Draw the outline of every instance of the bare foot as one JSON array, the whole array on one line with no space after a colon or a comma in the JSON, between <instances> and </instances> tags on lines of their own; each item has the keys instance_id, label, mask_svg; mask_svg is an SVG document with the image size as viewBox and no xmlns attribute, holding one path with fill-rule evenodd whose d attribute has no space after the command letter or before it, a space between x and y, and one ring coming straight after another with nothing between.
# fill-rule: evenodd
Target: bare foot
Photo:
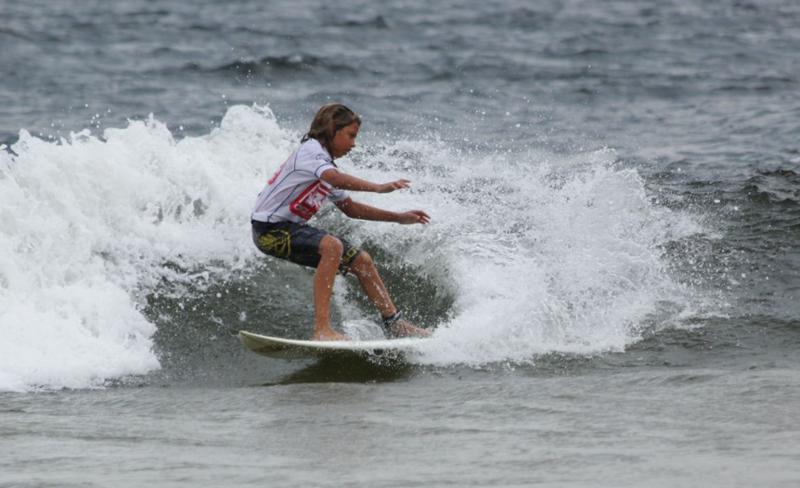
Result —
<instances>
[{"instance_id":1,"label":"bare foot","mask_svg":"<svg viewBox=\"0 0 800 488\"><path fill-rule=\"evenodd\" d=\"M346 336L336 331L330 327L319 329L315 330L311 340L324 341L344 341L349 339Z\"/></svg>"},{"instance_id":2,"label":"bare foot","mask_svg":"<svg viewBox=\"0 0 800 488\"><path fill-rule=\"evenodd\" d=\"M432 333L425 329L416 326L401 318L390 326L390 332L392 337L429 337Z\"/></svg>"}]
</instances>

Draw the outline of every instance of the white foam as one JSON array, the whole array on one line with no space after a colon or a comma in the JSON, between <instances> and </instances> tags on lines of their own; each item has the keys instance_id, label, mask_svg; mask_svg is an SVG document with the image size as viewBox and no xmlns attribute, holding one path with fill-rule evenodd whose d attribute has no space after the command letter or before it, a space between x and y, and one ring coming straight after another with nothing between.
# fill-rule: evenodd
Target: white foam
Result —
<instances>
[{"instance_id":1,"label":"white foam","mask_svg":"<svg viewBox=\"0 0 800 488\"><path fill-rule=\"evenodd\" d=\"M219 127L206 136L176 140L165 125L157 120L133 121L126 128L105 130L100 138L85 131L58 142L43 141L23 131L11 154L0 154L0 390L100 386L107 379L148 372L160 366L153 350L154 327L141 313L144 298L164 280L190 283L198 274L236 272L260 257L250 241L248 217L255 195L291 150L298 136L281 128L267 108L236 106L229 109ZM650 202L638 173L614 166L615 154L607 150L562 157L526 150L499 156L459 152L438 142L398 141L342 161L344 170L377 182L403 177L413 180L412 190L382 195L360 194L355 198L385 208L421 208L431 212L433 223L424 227L371 222L348 224L353 239L371 238L423 270L457 297L452 320L440 328L420 361L432 364L526 361L540 353L555 351L586 353L622 349L639 337L641 321L664 299L682 300L680 287L671 280L659 247L666 242L699 230L691 219ZM345 318L356 324L360 317L345 307Z\"/></svg>"},{"instance_id":2,"label":"white foam","mask_svg":"<svg viewBox=\"0 0 800 488\"><path fill-rule=\"evenodd\" d=\"M366 197L370 201L387 207L428 209L433 221L427 228L369 224L360 227L363 237L377 240L433 274L438 281L452 288L457 297L455 315L451 322L440 328L420 361L433 364L479 364L498 361L527 361L542 353L557 351L585 354L620 350L640 338L643 322L660 301L678 301L679 308L687 305L687 292L670 278L660 245L702 230L690 217L658 206L646 195L644 183L635 170L616 167L614 151L602 150L560 158L528 150L497 156L462 154L440 145L401 142L363 159L361 171L367 178L385 179L387 173L410 175L414 192ZM420 163L415 167L407 166L410 152ZM382 160L379 170L373 163Z\"/></svg>"},{"instance_id":3,"label":"white foam","mask_svg":"<svg viewBox=\"0 0 800 488\"><path fill-rule=\"evenodd\" d=\"M99 386L108 378L145 373L160 366L152 348L153 327L140 312L143 297L163 279L189 281L198 269L236 270L255 254L249 239L249 211L254 197L272 170L285 158L293 136L280 128L268 108L238 106L230 109L218 128L205 137L188 137L176 142L167 127L157 120L133 121L124 129L107 129L100 138L85 131L58 142L43 141L23 131L12 150L18 155L0 154L0 390ZM177 272L175 267L162 267L169 262L190 272Z\"/></svg>"}]
</instances>

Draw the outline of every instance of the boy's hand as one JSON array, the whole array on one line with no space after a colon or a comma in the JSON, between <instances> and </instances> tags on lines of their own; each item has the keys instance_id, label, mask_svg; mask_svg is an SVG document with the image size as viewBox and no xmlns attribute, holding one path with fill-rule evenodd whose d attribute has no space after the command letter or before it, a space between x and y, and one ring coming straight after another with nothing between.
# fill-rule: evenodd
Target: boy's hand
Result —
<instances>
[{"instance_id":1,"label":"boy's hand","mask_svg":"<svg viewBox=\"0 0 800 488\"><path fill-rule=\"evenodd\" d=\"M411 210L411 211L400 213L398 217L397 223L404 224L427 224L430 222L430 218L428 214L423 211L419 210Z\"/></svg>"},{"instance_id":2,"label":"boy's hand","mask_svg":"<svg viewBox=\"0 0 800 488\"><path fill-rule=\"evenodd\" d=\"M410 181L405 179L402 179L387 183L380 184L378 188L377 193L387 193L392 192L396 190L402 189L409 188L410 184Z\"/></svg>"}]
</instances>

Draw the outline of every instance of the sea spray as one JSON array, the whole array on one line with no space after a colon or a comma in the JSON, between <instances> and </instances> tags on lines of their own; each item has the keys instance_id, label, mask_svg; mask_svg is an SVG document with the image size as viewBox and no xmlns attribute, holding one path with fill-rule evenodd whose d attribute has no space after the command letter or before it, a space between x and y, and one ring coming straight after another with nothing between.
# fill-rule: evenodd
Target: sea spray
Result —
<instances>
[{"instance_id":1,"label":"sea spray","mask_svg":"<svg viewBox=\"0 0 800 488\"><path fill-rule=\"evenodd\" d=\"M195 276L211 272L221 276L241 268L256 255L249 240L249 213L251 202L268 175L285 157L295 136L279 128L269 108L236 106L229 109L219 127L206 136L175 140L166 125L154 119L131 122L123 129L106 129L100 137L84 130L58 142L44 141L23 131L9 152L0 152L0 251L0 390L96 386L111 378L144 373L160 366L151 340L156 327L142 315L143 299L165 281L202 286Z\"/></svg>"},{"instance_id":2,"label":"sea spray","mask_svg":"<svg viewBox=\"0 0 800 488\"><path fill-rule=\"evenodd\" d=\"M297 144L299 135L281 128L268 108L233 106L209 135L176 140L166 125L152 118L95 135L85 131L58 142L43 141L22 131L11 152L0 152L0 251L0 390L101 386L106 380L144 373L160 367L153 341L159 314L144 314L146 298L155 294L198 299L210 284L223 282L240 271L268 272L283 289L301 269L260 255L250 241L249 216L256 193ZM409 315L428 316L439 329L418 361L437 365L527 361L553 351L586 354L621 350L638 340L663 303L676 315L690 305L689 293L671 276L663 245L702 231L690 216L660 206L649 197L639 173L617 163L613 149L559 156L529 148L497 153L463 150L430 138L383 142L365 130L356 152L339 162L342 170L375 181L412 179L412 189L388 194L353 193L353 199L395 210L422 208L433 216L428 226L402 226L390 223L354 221L329 208L311 223L375 248L383 257L378 264L396 278L386 280L392 294L408 296ZM357 288L353 280L337 284L338 314L348 323L370 324L375 310L343 305L342 287ZM224 306L247 315L247 305L232 294ZM279 300L272 288L257 291L260 299ZM304 337L310 329L308 324L297 324L296 337ZM429 306L433 295L437 296L435 310L412 310ZM171 324L176 333L193 323ZM191 348L175 352L192 355Z\"/></svg>"},{"instance_id":3,"label":"sea spray","mask_svg":"<svg viewBox=\"0 0 800 488\"><path fill-rule=\"evenodd\" d=\"M405 173L412 179L412 191L365 197L367 201L390 208L424 208L432 214L432 222L427 228L366 224L354 231L364 239L379 242L421 269L427 269L442 286L452 290L456 297L451 317L441 327L420 361L435 364L482 364L487 362L532 360L536 355L555 351L584 354L621 350L641 338L650 317L668 302L674 311L690 307L691 291L672 278L662 245L703 231L691 216L660 207L647 194L644 181L635 170L619 165L614 150L607 149L561 157L526 148L516 153L484 154L459 151L434 142L404 141L356 154L354 171L374 180ZM660 326L671 323L662 316Z\"/></svg>"}]
</instances>

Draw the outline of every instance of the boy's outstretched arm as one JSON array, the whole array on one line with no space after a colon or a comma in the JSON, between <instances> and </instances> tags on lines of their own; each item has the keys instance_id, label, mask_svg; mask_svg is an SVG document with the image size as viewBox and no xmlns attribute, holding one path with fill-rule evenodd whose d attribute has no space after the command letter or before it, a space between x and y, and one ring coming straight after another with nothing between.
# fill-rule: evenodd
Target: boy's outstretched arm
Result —
<instances>
[{"instance_id":1,"label":"boy's outstretched arm","mask_svg":"<svg viewBox=\"0 0 800 488\"><path fill-rule=\"evenodd\" d=\"M380 221L394 222L402 224L426 224L430 222L430 218L428 214L421 210L414 210L403 212L394 212L377 208L361 203L353 201L350 197L336 203L338 208L349 217L357 219Z\"/></svg>"},{"instance_id":2,"label":"boy's outstretched arm","mask_svg":"<svg viewBox=\"0 0 800 488\"><path fill-rule=\"evenodd\" d=\"M400 189L408 188L410 183L409 180L402 179L383 184L375 183L341 172L335 169L328 169L322 173L320 177L322 180L336 188L353 191L360 191L380 193L388 193Z\"/></svg>"}]
</instances>

